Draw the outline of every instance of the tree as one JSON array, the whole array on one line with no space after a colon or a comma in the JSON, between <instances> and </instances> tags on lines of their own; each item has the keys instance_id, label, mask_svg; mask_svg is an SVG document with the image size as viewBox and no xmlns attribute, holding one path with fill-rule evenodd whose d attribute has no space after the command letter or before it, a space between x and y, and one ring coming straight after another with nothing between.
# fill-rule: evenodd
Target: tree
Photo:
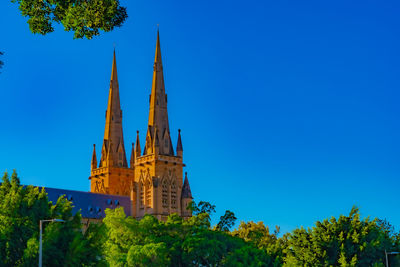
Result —
<instances>
[{"instance_id":1,"label":"tree","mask_svg":"<svg viewBox=\"0 0 400 267\"><path fill-rule=\"evenodd\" d=\"M210 215L215 212L215 207L216 206L209 203L210 202L200 201L197 205L195 201L191 201L188 207L189 211L190 209L194 215L198 215L203 213L207 213Z\"/></svg>"},{"instance_id":2,"label":"tree","mask_svg":"<svg viewBox=\"0 0 400 267\"><path fill-rule=\"evenodd\" d=\"M27 17L30 30L35 33L44 35L54 31L53 23L58 23L63 25L65 31L74 31L74 38L85 38L90 39L100 34L100 31L108 32L113 30L115 27L119 27L123 24L127 17L126 7L120 6L119 0L10 0L14 3L17 3L21 12L22 16Z\"/></svg>"},{"instance_id":3,"label":"tree","mask_svg":"<svg viewBox=\"0 0 400 267\"><path fill-rule=\"evenodd\" d=\"M265 253L265 251L258 249L250 245L242 245L232 253L229 254L223 261L223 266L239 266L243 267L252 266L269 266L281 266L279 265L274 265L270 263L274 261L269 255Z\"/></svg>"},{"instance_id":4,"label":"tree","mask_svg":"<svg viewBox=\"0 0 400 267\"><path fill-rule=\"evenodd\" d=\"M257 248L266 252L269 257L267 262L268 266L282 266L284 257L283 252L285 245L284 238L279 239L278 235L281 229L276 225L274 232L271 234L268 226L265 226L263 222L256 223L251 221L246 223L242 221L237 229L231 232L231 235L238 237L242 239Z\"/></svg>"},{"instance_id":5,"label":"tree","mask_svg":"<svg viewBox=\"0 0 400 267\"><path fill-rule=\"evenodd\" d=\"M215 227L215 229L219 231L223 231L227 232L232 228L235 223L235 222L237 219L234 214L234 213L228 210L227 210L224 215L220 217L220 221L218 223Z\"/></svg>"},{"instance_id":6,"label":"tree","mask_svg":"<svg viewBox=\"0 0 400 267\"><path fill-rule=\"evenodd\" d=\"M399 251L400 247L399 241L397 237L388 226L377 219L371 220L368 218L361 220L358 208L353 207L348 217L342 215L337 219L333 217L330 220L318 221L312 229L307 229L302 228L294 230L288 237L288 242L286 252L285 266L376 266L384 266L385 255L384 251ZM398 266L393 263L392 266ZM398 260L393 258L392 261Z\"/></svg>"},{"instance_id":7,"label":"tree","mask_svg":"<svg viewBox=\"0 0 400 267\"><path fill-rule=\"evenodd\" d=\"M125 215L122 208L112 210L106 209L106 216L103 221L106 227L106 234L104 242L104 254L109 266L267 266L268 256L264 251L256 248L237 237L232 236L225 232L210 229L209 215L206 211L213 205L201 205L208 208L186 220L175 214L171 214L165 223L150 215L146 215L139 221Z\"/></svg>"},{"instance_id":8,"label":"tree","mask_svg":"<svg viewBox=\"0 0 400 267\"><path fill-rule=\"evenodd\" d=\"M40 190L38 187L28 186L22 186L15 170L10 179L7 173L4 174L2 182L0 186L0 266L34 266L38 263L39 231L39 220L56 218L63 219L66 223L47 223L44 225L43 246L43 260L44 266L95 266L102 261L98 249L96 226L89 227L84 235L81 230L81 217L79 213L72 215L72 204L66 198L60 197L55 205L48 201L47 195L44 189Z\"/></svg>"},{"instance_id":9,"label":"tree","mask_svg":"<svg viewBox=\"0 0 400 267\"><path fill-rule=\"evenodd\" d=\"M133 245L129 250L127 256L127 260L128 266L154 267L163 266L167 266L170 260L167 256L168 251L166 247L165 243L159 242L161 243L153 243L142 245L144 246L138 245Z\"/></svg>"}]
</instances>

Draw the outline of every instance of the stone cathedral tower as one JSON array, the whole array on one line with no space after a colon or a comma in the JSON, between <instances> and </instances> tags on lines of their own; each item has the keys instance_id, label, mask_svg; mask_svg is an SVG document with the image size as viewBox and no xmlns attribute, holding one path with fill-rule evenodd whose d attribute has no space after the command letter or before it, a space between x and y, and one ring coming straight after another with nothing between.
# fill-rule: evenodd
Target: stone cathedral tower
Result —
<instances>
[{"instance_id":1,"label":"stone cathedral tower","mask_svg":"<svg viewBox=\"0 0 400 267\"><path fill-rule=\"evenodd\" d=\"M104 137L99 165L97 161L96 152L94 147L91 165L91 192L118 195L130 195L132 204L131 213L133 217L140 218L147 214L151 214L162 220L172 213L176 213L184 217L190 217L191 213L186 208L192 199L187 174L183 182L183 149L180 131L178 129L178 138L175 152L170 135L167 106L167 96L165 91L159 34L157 31L157 37L150 102L148 125L143 153L140 144L139 132L137 132L136 145L132 144L132 148L129 168L127 161L124 144L122 125L122 111L120 107L119 90L115 51L114 54L106 118Z\"/></svg>"},{"instance_id":2,"label":"stone cathedral tower","mask_svg":"<svg viewBox=\"0 0 400 267\"><path fill-rule=\"evenodd\" d=\"M134 180L134 170L128 167L125 150L122 126L122 111L120 107L119 88L117 73L115 50L114 53L112 69L107 109L105 116L106 121L105 125L104 138L101 150L101 157L98 165L95 148L94 144L91 166L91 175L89 179L91 180L91 192L116 195L129 195L131 182Z\"/></svg>"}]
</instances>

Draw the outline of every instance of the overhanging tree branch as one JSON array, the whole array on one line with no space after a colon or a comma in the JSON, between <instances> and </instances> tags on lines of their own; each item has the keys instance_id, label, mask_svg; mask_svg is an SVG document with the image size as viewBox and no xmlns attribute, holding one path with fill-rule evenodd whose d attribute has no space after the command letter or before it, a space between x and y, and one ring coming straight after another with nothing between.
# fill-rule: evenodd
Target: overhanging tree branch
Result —
<instances>
[{"instance_id":1,"label":"overhanging tree branch","mask_svg":"<svg viewBox=\"0 0 400 267\"><path fill-rule=\"evenodd\" d=\"M121 27L127 17L126 7L120 6L119 0L11 0L11 2L18 4L22 15L28 18L29 27L32 32L44 35L54 31L53 23L58 23L63 25L65 31L74 31L74 38L84 38L91 39L95 36L99 35L101 31L107 32L111 31L116 27Z\"/></svg>"}]
</instances>

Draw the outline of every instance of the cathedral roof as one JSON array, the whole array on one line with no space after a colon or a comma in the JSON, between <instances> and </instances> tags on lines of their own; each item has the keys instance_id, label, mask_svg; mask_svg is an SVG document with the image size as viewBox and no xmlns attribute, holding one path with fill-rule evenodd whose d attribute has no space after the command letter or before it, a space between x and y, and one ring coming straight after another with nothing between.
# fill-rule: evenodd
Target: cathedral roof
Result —
<instances>
[{"instance_id":1,"label":"cathedral roof","mask_svg":"<svg viewBox=\"0 0 400 267\"><path fill-rule=\"evenodd\" d=\"M104 210L108 208L113 209L120 207L123 208L126 215L131 217L131 201L129 196L110 195L71 190L62 189L50 188L45 187L45 190L48 195L48 199L54 204L56 203L58 199L61 195L65 195L66 198L73 203L73 212L74 214L80 210L83 218L92 219L102 219L106 216Z\"/></svg>"}]
</instances>

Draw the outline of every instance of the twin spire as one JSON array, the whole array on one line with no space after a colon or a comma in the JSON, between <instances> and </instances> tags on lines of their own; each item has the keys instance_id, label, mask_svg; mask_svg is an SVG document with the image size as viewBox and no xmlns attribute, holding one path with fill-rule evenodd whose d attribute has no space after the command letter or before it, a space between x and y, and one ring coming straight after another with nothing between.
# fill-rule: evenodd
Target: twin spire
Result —
<instances>
[{"instance_id":1,"label":"twin spire","mask_svg":"<svg viewBox=\"0 0 400 267\"><path fill-rule=\"evenodd\" d=\"M153 72L152 88L150 98L149 116L145 147L143 155L158 154L174 156L174 151L171 140L169 128L167 106L167 96L165 91L159 33L157 31L157 39ZM115 50L114 51L108 102L106 113L106 123L99 167L113 166L114 167L128 167L124 144L122 125L122 111L120 107L119 87L118 80L116 59ZM136 158L141 156L141 151L139 139L139 132L137 132L136 147L132 142L132 153L130 161L131 168L133 168ZM183 152L180 131L179 132L176 152L178 157L182 157ZM97 159L94 147L92 159L92 169L97 167Z\"/></svg>"},{"instance_id":2,"label":"twin spire","mask_svg":"<svg viewBox=\"0 0 400 267\"><path fill-rule=\"evenodd\" d=\"M152 89L151 92L148 125L144 155L156 153L173 156L174 152L170 136L167 106L167 96L165 92L165 88L161 52L159 32L157 32L157 38L153 71Z\"/></svg>"},{"instance_id":3,"label":"twin spire","mask_svg":"<svg viewBox=\"0 0 400 267\"><path fill-rule=\"evenodd\" d=\"M106 111L106 122L104 135L104 139L102 149L102 153L100 163L100 167L112 166L117 167L128 167L125 150L122 126L122 111L120 107L119 86L118 81L116 59L115 51L114 49L112 71L111 76L107 110Z\"/></svg>"}]
</instances>

